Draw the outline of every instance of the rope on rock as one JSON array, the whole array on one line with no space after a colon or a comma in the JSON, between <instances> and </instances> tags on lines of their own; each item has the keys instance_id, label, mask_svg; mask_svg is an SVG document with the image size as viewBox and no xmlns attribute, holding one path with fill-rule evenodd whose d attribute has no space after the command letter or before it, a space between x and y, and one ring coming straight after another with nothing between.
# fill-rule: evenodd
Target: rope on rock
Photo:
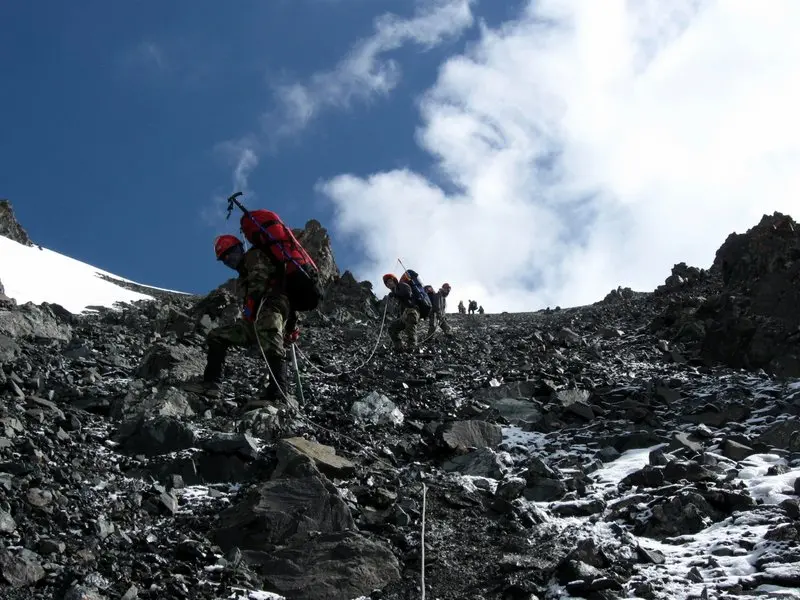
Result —
<instances>
[{"instance_id":1,"label":"rope on rock","mask_svg":"<svg viewBox=\"0 0 800 600\"><path fill-rule=\"evenodd\" d=\"M422 481L422 507L421 530L421 596L422 600L425 600L426 596L425 573L425 537L426 515L426 496L427 488L426 484Z\"/></svg>"},{"instance_id":2,"label":"rope on rock","mask_svg":"<svg viewBox=\"0 0 800 600\"><path fill-rule=\"evenodd\" d=\"M368 357L360 364L354 368L337 373L331 373L324 371L318 367L297 347L297 351L300 355L313 369L326 376L331 377L337 377L341 375L356 372L368 364L374 355L380 342L385 324L389 302L387 301L385 304L380 327L375 343Z\"/></svg>"},{"instance_id":3,"label":"rope on rock","mask_svg":"<svg viewBox=\"0 0 800 600\"><path fill-rule=\"evenodd\" d=\"M363 444L343 433L331 430L315 422L304 415L298 415L300 419L304 421L313 427L326 432L334 436L338 436L349 441L358 447L368 455L372 456L376 461L381 462L391 468L395 468ZM269 374L276 386L287 406L290 404L288 396L280 386L276 382L275 375L270 366L256 329L256 324L258 321L264 302L263 298L256 313L254 324L254 331L259 349ZM302 394L302 386L301 377L298 364L294 355L294 344L292 344L293 358L293 364L297 379L297 385L300 391L301 400L304 405L304 400Z\"/></svg>"}]
</instances>

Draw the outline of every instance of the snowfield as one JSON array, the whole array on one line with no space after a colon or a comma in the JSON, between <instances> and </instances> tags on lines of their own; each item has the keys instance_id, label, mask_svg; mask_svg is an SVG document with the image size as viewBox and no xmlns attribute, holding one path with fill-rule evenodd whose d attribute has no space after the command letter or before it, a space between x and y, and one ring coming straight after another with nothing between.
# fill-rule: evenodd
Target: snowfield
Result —
<instances>
[{"instance_id":1,"label":"snowfield","mask_svg":"<svg viewBox=\"0 0 800 600\"><path fill-rule=\"evenodd\" d=\"M38 304L45 302L59 304L76 315L94 306L112 307L115 303L152 299L152 296L132 291L105 280L101 276L112 277L120 281L142 285L45 248L23 245L0 235L0 279L5 289L5 294L21 304L28 302ZM149 286L144 286L156 290L180 293Z\"/></svg>"}]
</instances>

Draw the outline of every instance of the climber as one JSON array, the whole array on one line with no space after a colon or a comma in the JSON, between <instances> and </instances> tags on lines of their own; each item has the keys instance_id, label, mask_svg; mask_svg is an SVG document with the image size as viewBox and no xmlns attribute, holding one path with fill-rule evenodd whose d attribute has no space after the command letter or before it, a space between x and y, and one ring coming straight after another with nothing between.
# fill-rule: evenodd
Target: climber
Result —
<instances>
[{"instance_id":1,"label":"climber","mask_svg":"<svg viewBox=\"0 0 800 600\"><path fill-rule=\"evenodd\" d=\"M458 307L458 312L461 314L466 314L466 309L464 305L463 300L460 300L457 309Z\"/></svg>"},{"instance_id":2,"label":"climber","mask_svg":"<svg viewBox=\"0 0 800 600\"><path fill-rule=\"evenodd\" d=\"M451 329L446 319L446 299L450 292L451 288L450 283L444 283L437 293L433 293L433 286L428 286L431 291L429 295L431 299L432 309L429 315L429 326L427 336L430 337L434 334L438 325L447 336L451 335Z\"/></svg>"},{"instance_id":3,"label":"climber","mask_svg":"<svg viewBox=\"0 0 800 600\"><path fill-rule=\"evenodd\" d=\"M433 304L436 300L436 293L434 290L433 286L429 285L425 285L424 290L428 296L433 306Z\"/></svg>"},{"instance_id":4,"label":"climber","mask_svg":"<svg viewBox=\"0 0 800 600\"><path fill-rule=\"evenodd\" d=\"M397 318L388 326L388 333L393 342L394 349L401 353L405 348L400 337L401 332L405 331L408 341L408 351L412 351L416 348L417 340L416 327L420 320L420 312L414 300L411 287L407 281L398 281L395 275L390 273L383 276L383 281L386 287L390 290L389 297L395 300L397 304Z\"/></svg>"},{"instance_id":5,"label":"climber","mask_svg":"<svg viewBox=\"0 0 800 600\"><path fill-rule=\"evenodd\" d=\"M481 304L481 306L479 306L478 311L479 314L484 314L484 309Z\"/></svg>"},{"instance_id":6,"label":"climber","mask_svg":"<svg viewBox=\"0 0 800 600\"><path fill-rule=\"evenodd\" d=\"M478 306L477 302L474 300L469 300L468 308L469 312L470 316L471 315L475 314L476 309L477 310Z\"/></svg>"},{"instance_id":7,"label":"climber","mask_svg":"<svg viewBox=\"0 0 800 600\"><path fill-rule=\"evenodd\" d=\"M207 337L208 351L206 367L201 381L190 383L185 389L213 397L219 397L223 369L227 351L230 346L250 346L259 344L265 355L271 375L269 384L257 402L251 402L245 409L262 406L267 402L288 400L286 347L298 339L297 316L282 288L275 263L261 250L254 246L245 252L242 242L233 235L223 235L216 238L214 248L217 259L240 274L237 283L244 298L242 317L231 325L218 327L210 331Z\"/></svg>"}]
</instances>

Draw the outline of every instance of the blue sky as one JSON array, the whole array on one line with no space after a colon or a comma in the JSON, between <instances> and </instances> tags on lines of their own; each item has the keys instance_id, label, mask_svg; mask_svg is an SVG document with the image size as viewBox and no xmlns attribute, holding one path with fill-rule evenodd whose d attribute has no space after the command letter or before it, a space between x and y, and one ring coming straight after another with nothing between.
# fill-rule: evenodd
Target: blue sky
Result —
<instances>
[{"instance_id":1,"label":"blue sky","mask_svg":"<svg viewBox=\"0 0 800 600\"><path fill-rule=\"evenodd\" d=\"M800 57L800 2L774 0L766 12L753 2L526 0L244 0L227 5L205 0L127 3L96 0L75 2L0 2L0 132L0 196L9 198L30 235L44 246L142 283L203 294L232 274L213 259L212 237L238 226L221 218L219 199L243 186L248 206L274 208L292 227L316 217L331 231L338 265L379 286L381 274L398 268L398 256L432 285L451 282L454 300L477 298L490 312L592 303L620 284L647 291L661 283L677 261L707 268L727 234L752 227L765 212L782 211L797 217L800 164L800 90L795 73Z\"/></svg>"},{"instance_id":2,"label":"blue sky","mask_svg":"<svg viewBox=\"0 0 800 600\"><path fill-rule=\"evenodd\" d=\"M409 167L426 170L426 159L412 139L417 122L416 96L433 82L442 59L462 48L475 34L468 30L435 48L402 47L390 53L403 69L402 79L389 96L373 98L352 108L326 111L301 131L273 142L260 126L262 116L278 110L272 86L306 80L315 73L331 69L359 40L373 35L375 18L389 11L408 18L416 8L409 0L243 0L230 5L204 0L131 3L87 2L1 3L0 8L0 62L5 90L0 96L0 197L11 199L19 218L33 239L47 247L143 283L204 293L230 274L212 259L212 236L235 225L206 218L214 198L232 191L232 165L218 145L254 133L268 140L247 183L256 196L244 201L276 210L293 227L313 217L330 227L333 206L314 191L315 183L344 171L364 175L381 168ZM484 2L475 12L492 24L504 19L513 4ZM333 242L339 266L346 268L355 262L351 242L336 238Z\"/></svg>"}]
</instances>

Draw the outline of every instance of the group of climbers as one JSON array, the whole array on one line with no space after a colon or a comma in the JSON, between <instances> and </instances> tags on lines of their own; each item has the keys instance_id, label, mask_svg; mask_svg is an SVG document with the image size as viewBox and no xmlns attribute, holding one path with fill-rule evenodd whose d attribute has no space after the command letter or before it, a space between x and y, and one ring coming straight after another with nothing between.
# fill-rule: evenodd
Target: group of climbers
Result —
<instances>
[{"instance_id":1,"label":"group of climbers","mask_svg":"<svg viewBox=\"0 0 800 600\"><path fill-rule=\"evenodd\" d=\"M473 300L469 300L468 306L469 314L475 314L476 310L480 314L484 314L484 308L478 305L477 301ZM459 301L458 308L458 312L461 314L467 314L467 309L464 305L463 300Z\"/></svg>"},{"instance_id":2,"label":"group of climbers","mask_svg":"<svg viewBox=\"0 0 800 600\"><path fill-rule=\"evenodd\" d=\"M451 335L451 329L446 318L446 299L451 289L450 283L444 283L437 293L431 285L422 286L417 273L412 270L405 270L400 279L390 272L383 276L383 282L390 291L389 298L396 302L396 317L389 326L388 331L395 351L415 351L418 342L417 333L417 326L421 319L428 319L428 332L427 337L431 337L438 327L447 335ZM407 345L404 345L401 335L404 331L407 339Z\"/></svg>"},{"instance_id":3,"label":"group of climbers","mask_svg":"<svg viewBox=\"0 0 800 600\"><path fill-rule=\"evenodd\" d=\"M287 351L299 338L298 312L314 310L323 298L317 266L290 230L274 212L265 210L248 211L236 200L238 193L229 198L228 215L235 204L243 211L239 229L251 247L245 251L245 243L236 236L228 234L218 236L213 242L216 259L238 273L237 294L243 298L241 318L232 324L214 328L207 336L207 363L202 377L186 385L184 389L211 397L218 397L227 353L231 346L249 347L258 344L269 372L268 382L257 399L244 408L254 408L283 400L289 403ZM428 338L439 328L448 336L452 331L446 317L446 300L451 290L450 283L444 283L437 292L431 285L423 286L416 271L406 269L399 279L391 273L382 278L389 291L389 298L396 302L396 316L387 329L396 351L413 351L417 346L417 326L421 319L428 319ZM400 335L405 332L409 344L405 347ZM463 312L463 302L459 302L459 312Z\"/></svg>"}]
</instances>

